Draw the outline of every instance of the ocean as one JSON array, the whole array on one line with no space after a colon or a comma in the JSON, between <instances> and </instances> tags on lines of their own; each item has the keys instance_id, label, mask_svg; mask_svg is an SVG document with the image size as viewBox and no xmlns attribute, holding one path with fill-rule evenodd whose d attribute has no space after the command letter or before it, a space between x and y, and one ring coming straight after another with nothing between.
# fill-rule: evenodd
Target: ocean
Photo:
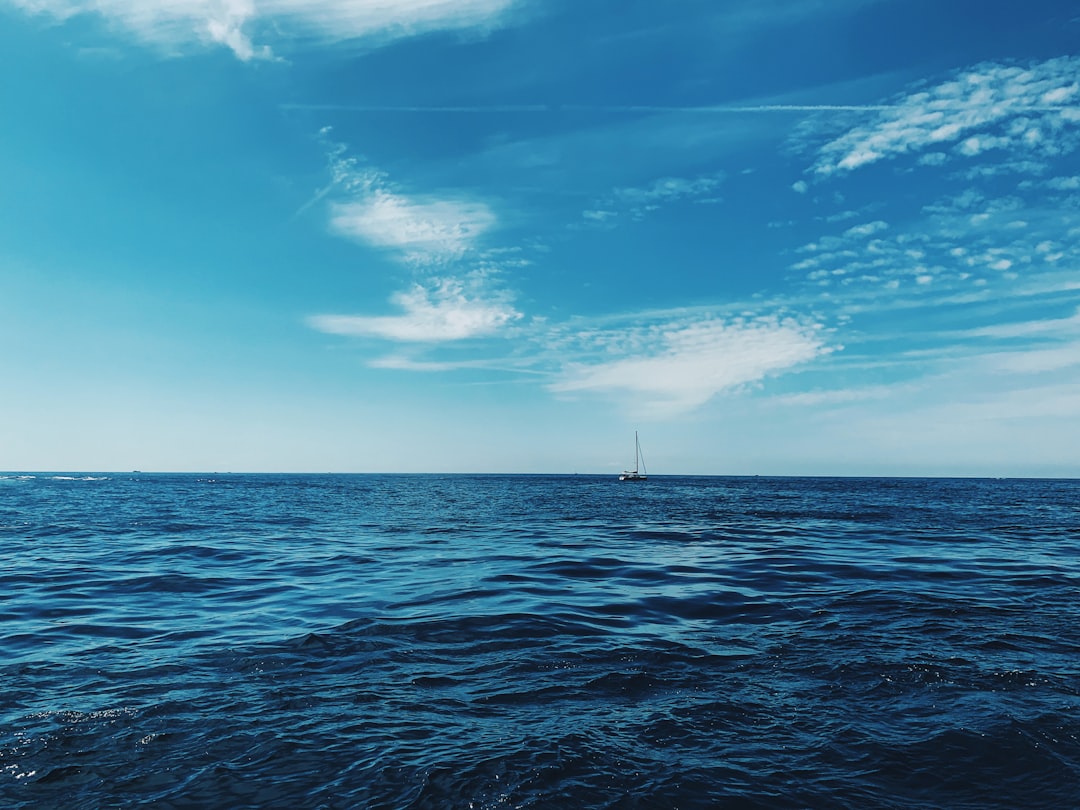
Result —
<instances>
[{"instance_id":1,"label":"ocean","mask_svg":"<svg viewBox=\"0 0 1080 810\"><path fill-rule=\"evenodd\" d=\"M0 474L0 806L7 808L1016 808L1080 807L1080 480L1037 480L667 477L622 484L613 476L22 474Z\"/></svg>"}]
</instances>

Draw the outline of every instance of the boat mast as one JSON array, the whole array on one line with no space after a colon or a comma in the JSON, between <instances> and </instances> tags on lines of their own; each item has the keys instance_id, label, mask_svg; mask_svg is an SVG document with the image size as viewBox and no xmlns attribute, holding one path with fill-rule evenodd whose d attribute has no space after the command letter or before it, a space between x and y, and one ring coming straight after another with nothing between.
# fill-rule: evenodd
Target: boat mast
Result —
<instances>
[{"instance_id":1,"label":"boat mast","mask_svg":"<svg viewBox=\"0 0 1080 810\"><path fill-rule=\"evenodd\" d=\"M643 455L640 450L640 445L637 431L635 431L635 473L642 469L647 475L647 470L644 470L645 466Z\"/></svg>"}]
</instances>

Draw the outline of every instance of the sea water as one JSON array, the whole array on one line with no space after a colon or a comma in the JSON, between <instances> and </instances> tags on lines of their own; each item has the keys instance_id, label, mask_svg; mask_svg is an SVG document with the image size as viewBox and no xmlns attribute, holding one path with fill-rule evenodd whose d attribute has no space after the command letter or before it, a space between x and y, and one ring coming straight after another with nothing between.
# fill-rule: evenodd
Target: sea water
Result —
<instances>
[{"instance_id":1,"label":"sea water","mask_svg":"<svg viewBox=\"0 0 1080 810\"><path fill-rule=\"evenodd\" d=\"M621 484L612 476L494 476L50 474L0 475L0 807L645 808L1070 808L1080 803L1080 481L663 477Z\"/></svg>"}]
</instances>

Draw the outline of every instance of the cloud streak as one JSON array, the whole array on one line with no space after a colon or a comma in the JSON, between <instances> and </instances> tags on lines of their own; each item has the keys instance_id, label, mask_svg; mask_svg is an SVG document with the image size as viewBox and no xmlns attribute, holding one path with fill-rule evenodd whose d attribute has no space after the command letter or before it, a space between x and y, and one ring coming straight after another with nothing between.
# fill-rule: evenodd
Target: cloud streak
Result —
<instances>
[{"instance_id":1,"label":"cloud streak","mask_svg":"<svg viewBox=\"0 0 1080 810\"><path fill-rule=\"evenodd\" d=\"M195 44L226 46L241 60L273 58L271 46L257 43L258 35L281 37L313 37L322 41L341 41L366 37L399 38L438 29L457 29L495 26L516 0L315 0L5 0L26 12L48 14L62 21L83 14L98 15L145 42L168 48L185 48Z\"/></svg>"},{"instance_id":2,"label":"cloud streak","mask_svg":"<svg viewBox=\"0 0 1080 810\"><path fill-rule=\"evenodd\" d=\"M300 208L301 213L327 197L330 232L385 252L409 268L414 283L389 299L400 312L394 315L320 314L307 318L308 326L324 333L352 337L367 337L406 343L440 343L493 335L523 316L509 304L511 296L494 283L504 268L528 264L513 248L480 249L479 240L498 220L487 204L459 195L407 194L392 186L386 174L348 156L345 145L329 142L330 128L324 128L318 135L328 152L330 182ZM417 370L443 370L441 365L413 362L387 366Z\"/></svg>"},{"instance_id":3,"label":"cloud streak","mask_svg":"<svg viewBox=\"0 0 1080 810\"><path fill-rule=\"evenodd\" d=\"M279 106L284 110L371 113L459 113L463 114L522 113L552 114L567 113L675 113L726 114L889 111L895 108L891 105L854 105L832 104L798 105L767 104L755 105L653 105L647 104L625 105L535 104L459 105L390 105L303 103L286 103Z\"/></svg>"},{"instance_id":4,"label":"cloud streak","mask_svg":"<svg viewBox=\"0 0 1080 810\"><path fill-rule=\"evenodd\" d=\"M417 284L407 291L394 295L391 301L405 312L392 316L318 315L307 319L311 327L324 333L356 337L375 337L393 341L426 343L462 340L495 334L508 324L520 318L521 314L504 302L468 294L461 283L451 280L442 280L428 287Z\"/></svg>"},{"instance_id":5,"label":"cloud streak","mask_svg":"<svg viewBox=\"0 0 1080 810\"><path fill-rule=\"evenodd\" d=\"M722 171L695 178L663 177L642 186L617 187L608 196L595 202L594 207L581 212L587 224L610 227L615 219L622 214L627 214L634 220L641 220L649 213L662 207L682 201L689 201L697 203L713 203L721 201L714 194L724 179Z\"/></svg>"},{"instance_id":6,"label":"cloud streak","mask_svg":"<svg viewBox=\"0 0 1080 810\"><path fill-rule=\"evenodd\" d=\"M357 201L336 203L331 206L330 228L336 233L377 247L391 249L408 261L423 264L447 261L459 258L476 243L477 239L497 222L494 213L484 203L463 199L420 197L409 197L380 188Z\"/></svg>"},{"instance_id":7,"label":"cloud streak","mask_svg":"<svg viewBox=\"0 0 1080 810\"><path fill-rule=\"evenodd\" d=\"M346 146L328 141L331 130L328 126L319 132L319 137L328 153L330 182L299 208L297 215L329 197L329 228L333 233L370 246L386 250L399 259L415 266L444 264L462 259L467 253L478 250L480 238L497 224L497 217L488 204L460 193L436 194L409 194L394 186L385 173L365 165L356 158L348 156Z\"/></svg>"},{"instance_id":8,"label":"cloud streak","mask_svg":"<svg viewBox=\"0 0 1080 810\"><path fill-rule=\"evenodd\" d=\"M569 364L550 389L558 393L596 393L616 397L630 406L655 416L668 417L691 411L703 405L720 392L753 383L829 352L818 325L801 323L795 320L765 317L752 321L707 318L693 322L677 322L655 327L647 333L621 334L613 331L589 335L590 340L624 356L613 359Z\"/></svg>"}]
</instances>

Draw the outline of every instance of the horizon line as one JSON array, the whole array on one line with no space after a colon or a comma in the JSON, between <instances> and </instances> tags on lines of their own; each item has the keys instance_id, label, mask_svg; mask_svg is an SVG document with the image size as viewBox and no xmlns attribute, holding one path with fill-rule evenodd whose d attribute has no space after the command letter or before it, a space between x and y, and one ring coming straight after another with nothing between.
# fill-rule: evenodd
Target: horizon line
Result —
<instances>
[{"instance_id":1,"label":"horizon line","mask_svg":"<svg viewBox=\"0 0 1080 810\"><path fill-rule=\"evenodd\" d=\"M455 476L558 477L562 478L585 477L618 479L619 472L520 472L476 471L408 471L386 472L362 471L289 471L149 470L0 470L0 479L12 477L35 478L39 476L62 477L105 475L109 476L166 475L199 476L266 476ZM994 475L844 474L816 473L786 474L764 473L649 473L647 478L802 478L944 480L1023 480L1080 481L1080 474L1059 476L1047 475Z\"/></svg>"}]
</instances>

